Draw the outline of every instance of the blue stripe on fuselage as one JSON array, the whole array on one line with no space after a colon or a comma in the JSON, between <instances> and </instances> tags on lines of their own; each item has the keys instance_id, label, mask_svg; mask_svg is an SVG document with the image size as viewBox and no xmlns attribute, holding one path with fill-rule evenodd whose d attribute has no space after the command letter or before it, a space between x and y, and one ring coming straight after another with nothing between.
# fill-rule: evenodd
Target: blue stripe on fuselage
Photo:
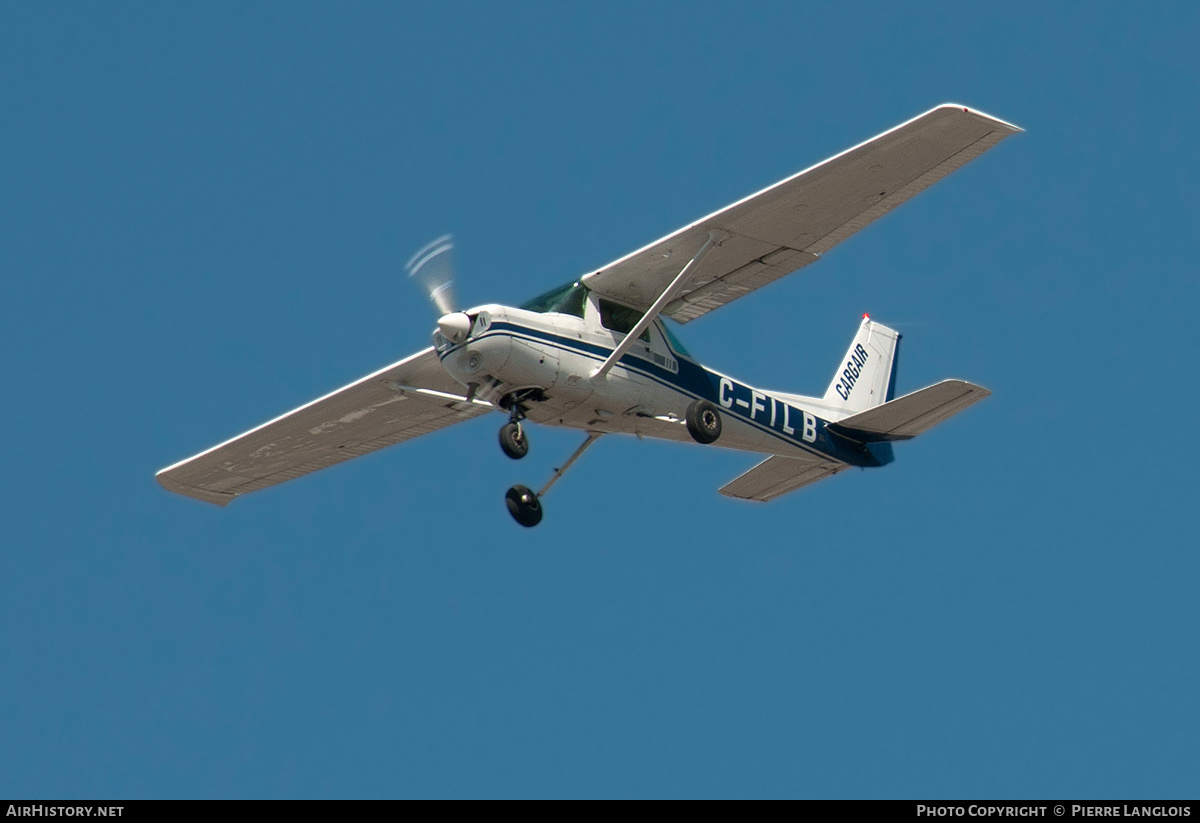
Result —
<instances>
[{"instance_id":1,"label":"blue stripe on fuselage","mask_svg":"<svg viewBox=\"0 0 1200 823\"><path fill-rule=\"evenodd\" d=\"M680 393L712 402L725 414L733 416L793 446L830 457L850 465L861 466L879 465L869 453L861 454L850 449L826 432L827 421L809 412L815 420L816 442L807 442L802 439L805 412L771 395L714 372L672 350L678 362L678 374L630 354L623 355L618 363L624 368L642 375ZM485 333L437 354L441 360L468 344L495 334L526 338L603 362L615 349L507 321L492 323ZM729 381L724 397L732 403L728 407L722 403L721 380ZM762 403L754 403L756 392Z\"/></svg>"}]
</instances>

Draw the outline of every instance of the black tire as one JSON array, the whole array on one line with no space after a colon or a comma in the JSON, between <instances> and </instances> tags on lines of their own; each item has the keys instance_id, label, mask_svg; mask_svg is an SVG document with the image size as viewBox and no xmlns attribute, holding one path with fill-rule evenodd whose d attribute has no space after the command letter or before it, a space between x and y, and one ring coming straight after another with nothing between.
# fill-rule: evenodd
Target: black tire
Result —
<instances>
[{"instance_id":1,"label":"black tire","mask_svg":"<svg viewBox=\"0 0 1200 823\"><path fill-rule=\"evenodd\" d=\"M515 485L506 492L506 505L512 517L521 525L528 528L535 526L541 521L543 512L537 495L528 488L522 485Z\"/></svg>"},{"instance_id":2,"label":"black tire","mask_svg":"<svg viewBox=\"0 0 1200 823\"><path fill-rule=\"evenodd\" d=\"M521 426L515 422L509 422L502 427L499 432L499 442L504 453L513 460L520 459L527 455L529 450L529 442Z\"/></svg>"},{"instance_id":3,"label":"black tire","mask_svg":"<svg viewBox=\"0 0 1200 823\"><path fill-rule=\"evenodd\" d=\"M722 430L721 416L718 410L711 402L697 399L689 405L685 414L685 421L688 430L693 439L702 444L711 444L719 438Z\"/></svg>"}]
</instances>

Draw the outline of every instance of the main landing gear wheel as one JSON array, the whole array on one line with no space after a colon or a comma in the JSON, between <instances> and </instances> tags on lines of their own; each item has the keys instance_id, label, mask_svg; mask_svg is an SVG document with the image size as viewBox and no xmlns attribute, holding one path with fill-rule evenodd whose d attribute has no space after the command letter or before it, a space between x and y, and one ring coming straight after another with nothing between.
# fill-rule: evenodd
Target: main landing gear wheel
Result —
<instances>
[{"instance_id":1,"label":"main landing gear wheel","mask_svg":"<svg viewBox=\"0 0 1200 823\"><path fill-rule=\"evenodd\" d=\"M513 518L521 525L525 527L532 527L538 524L542 518L542 509L537 495L524 485L515 485L506 492L506 505Z\"/></svg>"},{"instance_id":2,"label":"main landing gear wheel","mask_svg":"<svg viewBox=\"0 0 1200 823\"><path fill-rule=\"evenodd\" d=\"M711 402L699 399L692 402L688 407L685 414L685 421L688 430L693 439L702 444L711 444L719 438L722 430L722 423L719 411Z\"/></svg>"},{"instance_id":3,"label":"main landing gear wheel","mask_svg":"<svg viewBox=\"0 0 1200 823\"><path fill-rule=\"evenodd\" d=\"M499 430L499 441L504 454L514 460L523 458L529 452L529 442L519 422L514 421L506 424Z\"/></svg>"}]
</instances>

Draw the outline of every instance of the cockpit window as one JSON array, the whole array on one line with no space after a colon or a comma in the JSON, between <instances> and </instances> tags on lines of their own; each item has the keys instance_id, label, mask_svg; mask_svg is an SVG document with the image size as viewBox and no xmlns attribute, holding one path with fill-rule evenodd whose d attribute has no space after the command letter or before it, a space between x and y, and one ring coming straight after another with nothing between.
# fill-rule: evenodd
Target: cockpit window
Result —
<instances>
[{"instance_id":1,"label":"cockpit window","mask_svg":"<svg viewBox=\"0 0 1200 823\"><path fill-rule=\"evenodd\" d=\"M625 334L629 333L643 316L643 312L600 298L598 302L601 324L608 329ZM648 328L639 336L644 342L649 343L650 338Z\"/></svg>"},{"instance_id":2,"label":"cockpit window","mask_svg":"<svg viewBox=\"0 0 1200 823\"><path fill-rule=\"evenodd\" d=\"M588 289L578 281L557 288L522 304L520 308L531 311L542 313L561 313L583 318L586 304Z\"/></svg>"}]
</instances>

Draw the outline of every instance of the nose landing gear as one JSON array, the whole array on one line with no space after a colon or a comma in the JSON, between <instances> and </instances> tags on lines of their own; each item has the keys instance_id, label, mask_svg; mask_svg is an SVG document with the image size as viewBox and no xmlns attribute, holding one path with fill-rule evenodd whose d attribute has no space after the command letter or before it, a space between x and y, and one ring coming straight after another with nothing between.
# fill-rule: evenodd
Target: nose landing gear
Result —
<instances>
[{"instance_id":1,"label":"nose landing gear","mask_svg":"<svg viewBox=\"0 0 1200 823\"><path fill-rule=\"evenodd\" d=\"M543 513L540 500L567 470L583 453L591 445L601 436L602 432L589 432L586 440L576 450L561 468L557 469L548 483L536 494L524 485L515 485L506 492L506 505L511 515L517 523L525 527L533 527L541 521ZM502 444L504 430L515 424L511 423L501 430Z\"/></svg>"},{"instance_id":2,"label":"nose landing gear","mask_svg":"<svg viewBox=\"0 0 1200 823\"><path fill-rule=\"evenodd\" d=\"M529 442L519 420L513 420L502 427L499 432L499 440L502 451L510 458L515 460L520 459L527 455L529 450Z\"/></svg>"},{"instance_id":3,"label":"nose landing gear","mask_svg":"<svg viewBox=\"0 0 1200 823\"><path fill-rule=\"evenodd\" d=\"M511 459L517 460L527 456L529 449L529 442L521 423L526 416L526 408L521 395L511 394L505 396L500 402L501 407L510 412L510 421L499 430L499 440L502 451ZM528 399L536 399L533 394L527 393Z\"/></svg>"}]
</instances>

